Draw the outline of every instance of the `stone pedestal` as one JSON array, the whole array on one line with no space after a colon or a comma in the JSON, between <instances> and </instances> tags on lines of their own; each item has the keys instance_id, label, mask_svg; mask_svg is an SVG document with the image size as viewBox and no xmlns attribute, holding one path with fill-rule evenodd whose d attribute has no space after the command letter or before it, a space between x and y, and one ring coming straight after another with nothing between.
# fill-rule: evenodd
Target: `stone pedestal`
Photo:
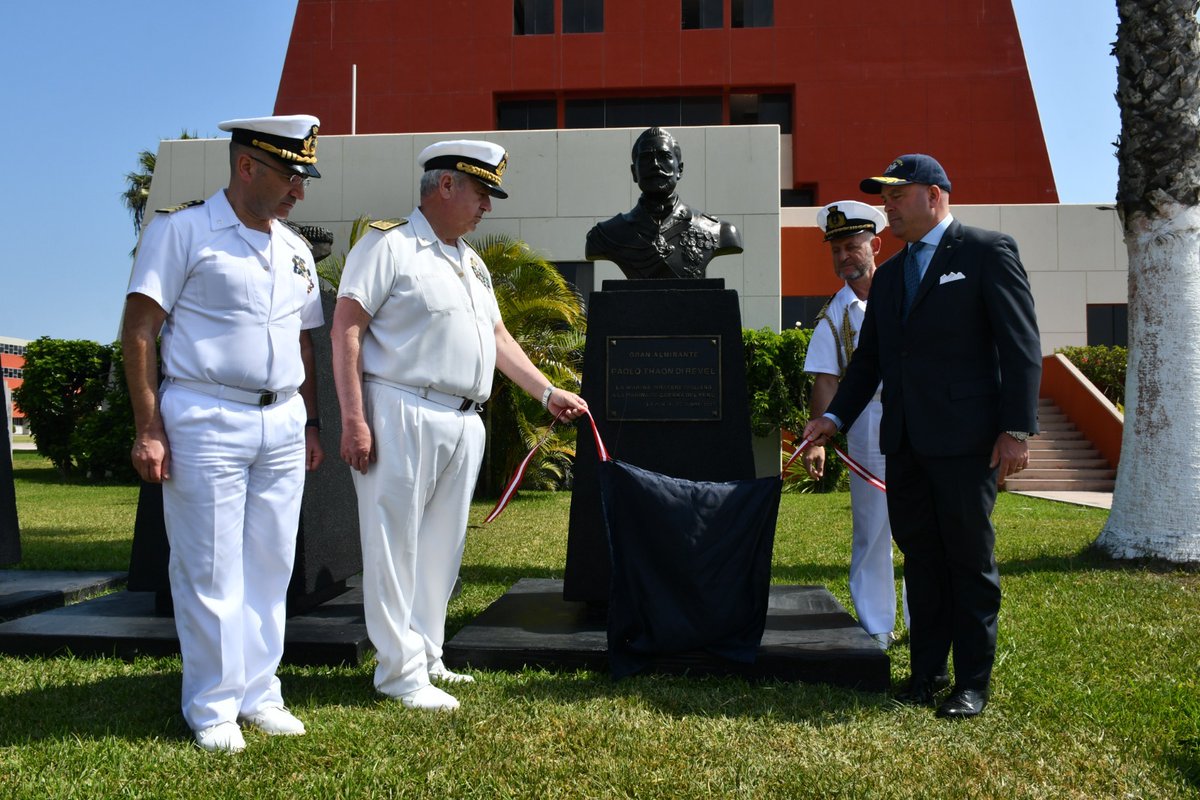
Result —
<instances>
[{"instance_id":1,"label":"stone pedestal","mask_svg":"<svg viewBox=\"0 0 1200 800\"><path fill-rule=\"evenodd\" d=\"M755 478L755 471L738 294L725 288L723 279L604 281L602 291L591 294L582 389L606 446L615 458L649 470L692 481L729 481ZM609 596L611 567L599 491L596 448L589 430L581 429L578 436L563 599L605 605Z\"/></svg>"},{"instance_id":2,"label":"stone pedestal","mask_svg":"<svg viewBox=\"0 0 1200 800\"><path fill-rule=\"evenodd\" d=\"M10 432L10 425L7 412L0 419L4 431L0 435L0 565L13 564L20 561L21 555L19 529L15 492ZM6 410L11 407L5 402ZM7 393L0 393L6 399Z\"/></svg>"}]
</instances>

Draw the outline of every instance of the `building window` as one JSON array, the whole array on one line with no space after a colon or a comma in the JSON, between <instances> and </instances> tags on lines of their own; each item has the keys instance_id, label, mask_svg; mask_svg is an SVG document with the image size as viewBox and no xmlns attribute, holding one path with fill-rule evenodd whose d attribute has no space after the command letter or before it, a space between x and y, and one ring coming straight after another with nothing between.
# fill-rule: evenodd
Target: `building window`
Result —
<instances>
[{"instance_id":1,"label":"building window","mask_svg":"<svg viewBox=\"0 0 1200 800\"><path fill-rule=\"evenodd\" d=\"M497 129L502 130L522 130L557 129L557 103L552 98L543 100L526 100L502 101L497 104Z\"/></svg>"},{"instance_id":2,"label":"building window","mask_svg":"<svg viewBox=\"0 0 1200 800\"><path fill-rule=\"evenodd\" d=\"M591 292L595 289L594 271L595 267L592 261L562 261L553 263L556 269L579 293L585 312L588 305Z\"/></svg>"},{"instance_id":3,"label":"building window","mask_svg":"<svg viewBox=\"0 0 1200 800\"><path fill-rule=\"evenodd\" d=\"M730 94L730 124L779 124L781 134L790 134L792 130L792 102L790 94L780 93L770 94Z\"/></svg>"},{"instance_id":4,"label":"building window","mask_svg":"<svg viewBox=\"0 0 1200 800\"><path fill-rule=\"evenodd\" d=\"M781 298L781 325L785 328L796 327L810 329L815 327L817 318L821 311L829 300L829 296L786 296Z\"/></svg>"},{"instance_id":5,"label":"building window","mask_svg":"<svg viewBox=\"0 0 1200 800\"><path fill-rule=\"evenodd\" d=\"M514 0L514 35L553 34L554 30L553 0Z\"/></svg>"},{"instance_id":6,"label":"building window","mask_svg":"<svg viewBox=\"0 0 1200 800\"><path fill-rule=\"evenodd\" d=\"M806 184L790 189L781 189L781 207L813 207L817 205L816 200L816 186L813 184Z\"/></svg>"},{"instance_id":7,"label":"building window","mask_svg":"<svg viewBox=\"0 0 1200 800\"><path fill-rule=\"evenodd\" d=\"M720 125L723 121L720 95L701 96L591 99L566 100L564 112L565 128L595 128L668 126L689 125Z\"/></svg>"},{"instance_id":8,"label":"building window","mask_svg":"<svg viewBox=\"0 0 1200 800\"><path fill-rule=\"evenodd\" d=\"M1088 346L1097 345L1128 347L1127 304L1089 304L1086 309L1087 341Z\"/></svg>"},{"instance_id":9,"label":"building window","mask_svg":"<svg viewBox=\"0 0 1200 800\"><path fill-rule=\"evenodd\" d=\"M773 27L773 0L731 0L731 24L733 28Z\"/></svg>"},{"instance_id":10,"label":"building window","mask_svg":"<svg viewBox=\"0 0 1200 800\"><path fill-rule=\"evenodd\" d=\"M682 29L700 29L723 28L723 0L682 0Z\"/></svg>"},{"instance_id":11,"label":"building window","mask_svg":"<svg viewBox=\"0 0 1200 800\"><path fill-rule=\"evenodd\" d=\"M598 33L604 31L603 0L562 0L563 33Z\"/></svg>"}]
</instances>

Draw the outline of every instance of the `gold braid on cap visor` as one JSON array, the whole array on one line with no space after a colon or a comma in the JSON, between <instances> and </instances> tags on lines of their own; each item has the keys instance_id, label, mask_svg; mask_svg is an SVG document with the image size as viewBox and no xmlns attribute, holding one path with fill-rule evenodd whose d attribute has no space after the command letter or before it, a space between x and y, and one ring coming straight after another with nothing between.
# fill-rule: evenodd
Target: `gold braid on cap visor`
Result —
<instances>
[{"instance_id":1,"label":"gold braid on cap visor","mask_svg":"<svg viewBox=\"0 0 1200 800\"><path fill-rule=\"evenodd\" d=\"M281 149L267 142L256 139L251 139L251 145L273 154L279 158L304 164L313 164L317 163L316 146L317 127L314 126L310 135L302 141L303 149L301 154Z\"/></svg>"},{"instance_id":2,"label":"gold braid on cap visor","mask_svg":"<svg viewBox=\"0 0 1200 800\"><path fill-rule=\"evenodd\" d=\"M499 174L465 162L460 161L455 164L457 170L482 178L493 183L498 187L501 183L501 174Z\"/></svg>"}]
</instances>

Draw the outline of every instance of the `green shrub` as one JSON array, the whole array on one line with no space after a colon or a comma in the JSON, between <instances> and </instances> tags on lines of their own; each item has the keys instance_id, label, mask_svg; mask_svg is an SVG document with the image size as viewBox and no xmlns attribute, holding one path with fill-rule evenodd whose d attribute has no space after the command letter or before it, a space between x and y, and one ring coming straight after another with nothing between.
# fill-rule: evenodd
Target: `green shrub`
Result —
<instances>
[{"instance_id":1,"label":"green shrub","mask_svg":"<svg viewBox=\"0 0 1200 800\"><path fill-rule=\"evenodd\" d=\"M22 385L14 391L14 401L27 418L39 452L51 461L62 477L71 477L80 471L75 432L87 417L100 409L112 360L112 348L89 340L61 340L43 336L26 346Z\"/></svg>"},{"instance_id":2,"label":"green shrub","mask_svg":"<svg viewBox=\"0 0 1200 800\"><path fill-rule=\"evenodd\" d=\"M1067 358L1073 364L1112 402L1120 408L1124 409L1125 391L1125 380L1127 364L1127 348L1119 346L1111 346L1096 345L1092 346L1066 347L1055 350Z\"/></svg>"},{"instance_id":3,"label":"green shrub","mask_svg":"<svg viewBox=\"0 0 1200 800\"><path fill-rule=\"evenodd\" d=\"M794 328L777 333L766 328L756 330L744 329L743 333L752 431L757 435L767 435L778 429L784 431L785 444L783 456L789 457L808 420L813 377L802 369L813 330ZM809 476L798 459L784 477L786 490L805 492L812 491L823 492L846 488L848 484L844 465L831 448L827 448L825 475L817 482Z\"/></svg>"}]
</instances>

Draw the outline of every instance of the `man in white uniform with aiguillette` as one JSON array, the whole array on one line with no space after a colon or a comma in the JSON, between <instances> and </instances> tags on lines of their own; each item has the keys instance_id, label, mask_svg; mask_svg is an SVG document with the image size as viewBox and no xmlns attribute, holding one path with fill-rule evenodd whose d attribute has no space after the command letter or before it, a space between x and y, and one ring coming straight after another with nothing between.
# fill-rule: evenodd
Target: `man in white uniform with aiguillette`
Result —
<instances>
[{"instance_id":1,"label":"man in white uniform with aiguillette","mask_svg":"<svg viewBox=\"0 0 1200 800\"><path fill-rule=\"evenodd\" d=\"M877 235L888 223L881 211L861 202L849 200L828 204L817 213L817 226L824 231L824 241L830 243L834 272L845 283L819 314L803 368L814 377L810 408L814 420L826 411L857 345L881 240ZM891 531L885 494L855 474L850 475L853 528L849 589L861 626L886 650L894 637L896 605ZM847 433L848 454L878 478L885 478L885 461L879 447L879 428L882 412L879 390ZM825 448L812 445L801 458L811 476L818 479L824 474Z\"/></svg>"},{"instance_id":2,"label":"man in white uniform with aiguillette","mask_svg":"<svg viewBox=\"0 0 1200 800\"><path fill-rule=\"evenodd\" d=\"M229 186L208 199L161 211L144 230L128 289L121 344L137 430L131 460L144 481L162 483L165 526L170 547L169 576L183 663L182 712L201 749L236 753L246 747L238 721L273 735L303 735L305 726L284 707L276 671L283 652L286 594L292 572L305 472L321 463L311 329L323 324L315 266L306 242L280 222L303 197L310 178L321 177L315 166L318 119L307 115L231 120L218 125L231 133ZM161 330L163 384L159 388L155 341Z\"/></svg>"},{"instance_id":3,"label":"man in white uniform with aiguillette","mask_svg":"<svg viewBox=\"0 0 1200 800\"><path fill-rule=\"evenodd\" d=\"M464 683L474 679L448 670L441 659L446 611L463 553L469 505L482 459L485 434L477 406L489 397L496 368L562 420L575 420L588 406L578 395L556 387L534 366L503 324L485 264L464 238L491 208L491 197L508 197L501 185L508 158L502 147L485 141L458 140L434 143L420 152L420 206L406 219L375 222L347 256L333 322L333 362L343 426L341 454L354 471L362 543L364 608L368 634L378 653L374 684L379 692L399 699L406 708L451 711L459 706L457 699L429 682Z\"/></svg>"}]
</instances>

